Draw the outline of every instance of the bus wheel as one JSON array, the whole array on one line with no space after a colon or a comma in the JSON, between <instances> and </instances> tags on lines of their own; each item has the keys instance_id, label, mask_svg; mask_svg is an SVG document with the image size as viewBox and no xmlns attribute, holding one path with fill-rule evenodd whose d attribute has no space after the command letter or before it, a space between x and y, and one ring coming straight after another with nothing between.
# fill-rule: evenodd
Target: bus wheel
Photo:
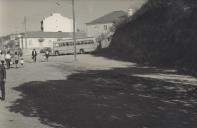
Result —
<instances>
[{"instance_id":1,"label":"bus wheel","mask_svg":"<svg viewBox=\"0 0 197 128\"><path fill-rule=\"evenodd\" d=\"M80 54L84 54L86 52L82 49L80 49Z\"/></svg>"},{"instance_id":2,"label":"bus wheel","mask_svg":"<svg viewBox=\"0 0 197 128\"><path fill-rule=\"evenodd\" d=\"M57 51L55 51L55 55L58 56L59 56L59 52Z\"/></svg>"}]
</instances>

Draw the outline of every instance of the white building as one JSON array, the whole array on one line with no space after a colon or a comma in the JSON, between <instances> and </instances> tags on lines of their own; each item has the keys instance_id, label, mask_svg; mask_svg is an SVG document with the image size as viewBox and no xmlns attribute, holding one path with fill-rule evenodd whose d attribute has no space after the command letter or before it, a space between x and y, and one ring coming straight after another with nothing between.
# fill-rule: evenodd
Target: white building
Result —
<instances>
[{"instance_id":1,"label":"white building","mask_svg":"<svg viewBox=\"0 0 197 128\"><path fill-rule=\"evenodd\" d=\"M64 18L61 14L57 13L53 13L50 17L44 18L45 19L41 21L41 31L46 32L73 32L73 20L69 18L65 17Z\"/></svg>"},{"instance_id":2,"label":"white building","mask_svg":"<svg viewBox=\"0 0 197 128\"><path fill-rule=\"evenodd\" d=\"M88 36L97 37L103 34L107 34L109 33L111 28L116 20L118 20L124 17L126 17L129 15L126 12L122 11L115 11L113 12L112 12L103 16L92 21L88 23L86 23L87 30L87 34Z\"/></svg>"},{"instance_id":3,"label":"white building","mask_svg":"<svg viewBox=\"0 0 197 128\"><path fill-rule=\"evenodd\" d=\"M58 41L66 39L72 39L73 37L73 33L67 32L41 32L37 31L39 32L27 32L26 35L26 37L24 33L21 34L21 39L20 37L19 44L20 48L25 49L41 49L45 47L53 47L53 43L54 41ZM86 38L86 33L78 33L80 32L76 33L76 38Z\"/></svg>"},{"instance_id":4,"label":"white building","mask_svg":"<svg viewBox=\"0 0 197 128\"><path fill-rule=\"evenodd\" d=\"M129 17L133 15L134 14L134 10L132 8L128 8L128 15Z\"/></svg>"},{"instance_id":5,"label":"white building","mask_svg":"<svg viewBox=\"0 0 197 128\"><path fill-rule=\"evenodd\" d=\"M52 14L52 16L46 18L42 21L41 22L41 27L42 31L30 31L25 34L26 33L13 34L7 35L3 41L4 43L5 44L11 40L13 40L17 43L16 45L20 47L24 52L29 53L33 49L39 50L45 47L53 47L53 42L67 39L72 39L73 37L73 20L66 17L61 16L61 14L54 13L56 14ZM86 33L82 32L76 32L76 38L78 39L83 38L87 38Z\"/></svg>"}]
</instances>

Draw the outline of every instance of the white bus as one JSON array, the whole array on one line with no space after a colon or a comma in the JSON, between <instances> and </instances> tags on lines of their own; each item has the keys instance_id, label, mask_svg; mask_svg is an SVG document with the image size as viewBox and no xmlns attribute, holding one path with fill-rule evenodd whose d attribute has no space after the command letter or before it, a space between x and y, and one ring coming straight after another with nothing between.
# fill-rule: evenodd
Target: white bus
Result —
<instances>
[{"instance_id":1,"label":"white bus","mask_svg":"<svg viewBox=\"0 0 197 128\"><path fill-rule=\"evenodd\" d=\"M81 39L76 39L76 52L81 54L86 53L92 52L96 50L97 46L96 39L94 38L85 38ZM57 55L64 54L70 54L74 53L74 43L73 39L66 39L68 40L59 41L55 41L53 44L53 54Z\"/></svg>"}]
</instances>

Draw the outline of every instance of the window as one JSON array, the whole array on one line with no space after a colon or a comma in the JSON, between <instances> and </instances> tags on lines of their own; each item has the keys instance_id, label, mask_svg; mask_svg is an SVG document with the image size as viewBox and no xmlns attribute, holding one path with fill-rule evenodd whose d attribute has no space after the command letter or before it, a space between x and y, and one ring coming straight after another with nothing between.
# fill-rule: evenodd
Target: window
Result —
<instances>
[{"instance_id":1,"label":"window","mask_svg":"<svg viewBox=\"0 0 197 128\"><path fill-rule=\"evenodd\" d=\"M72 46L73 44L73 42L68 42L68 46Z\"/></svg>"},{"instance_id":2,"label":"window","mask_svg":"<svg viewBox=\"0 0 197 128\"><path fill-rule=\"evenodd\" d=\"M78 41L77 40L76 45L80 45L80 42Z\"/></svg>"},{"instance_id":3,"label":"window","mask_svg":"<svg viewBox=\"0 0 197 128\"><path fill-rule=\"evenodd\" d=\"M107 30L108 29L107 25L104 25L104 30Z\"/></svg>"},{"instance_id":4,"label":"window","mask_svg":"<svg viewBox=\"0 0 197 128\"><path fill-rule=\"evenodd\" d=\"M32 44L32 40L29 40L29 46L33 45Z\"/></svg>"},{"instance_id":5,"label":"window","mask_svg":"<svg viewBox=\"0 0 197 128\"><path fill-rule=\"evenodd\" d=\"M55 44L56 47L59 47L59 44Z\"/></svg>"},{"instance_id":6,"label":"window","mask_svg":"<svg viewBox=\"0 0 197 128\"><path fill-rule=\"evenodd\" d=\"M81 45L81 41L78 41L78 45Z\"/></svg>"},{"instance_id":7,"label":"window","mask_svg":"<svg viewBox=\"0 0 197 128\"><path fill-rule=\"evenodd\" d=\"M43 42L39 42L39 44L42 48L43 45Z\"/></svg>"}]
</instances>

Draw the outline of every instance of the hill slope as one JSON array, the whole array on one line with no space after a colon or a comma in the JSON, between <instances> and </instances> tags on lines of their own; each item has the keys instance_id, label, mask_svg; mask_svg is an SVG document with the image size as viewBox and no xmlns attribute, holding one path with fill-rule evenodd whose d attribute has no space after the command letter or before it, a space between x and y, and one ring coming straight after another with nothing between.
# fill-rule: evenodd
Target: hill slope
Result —
<instances>
[{"instance_id":1,"label":"hill slope","mask_svg":"<svg viewBox=\"0 0 197 128\"><path fill-rule=\"evenodd\" d=\"M197 2L193 0L188 1L186 0L150 0L145 4L143 5L141 9L137 11L131 19L129 19L119 27L117 29L114 35L110 46L107 50L107 54L118 56L122 58L140 63L149 63L154 65L163 66L175 66L180 67L193 68L197 69L197 14Z\"/></svg>"}]
</instances>

